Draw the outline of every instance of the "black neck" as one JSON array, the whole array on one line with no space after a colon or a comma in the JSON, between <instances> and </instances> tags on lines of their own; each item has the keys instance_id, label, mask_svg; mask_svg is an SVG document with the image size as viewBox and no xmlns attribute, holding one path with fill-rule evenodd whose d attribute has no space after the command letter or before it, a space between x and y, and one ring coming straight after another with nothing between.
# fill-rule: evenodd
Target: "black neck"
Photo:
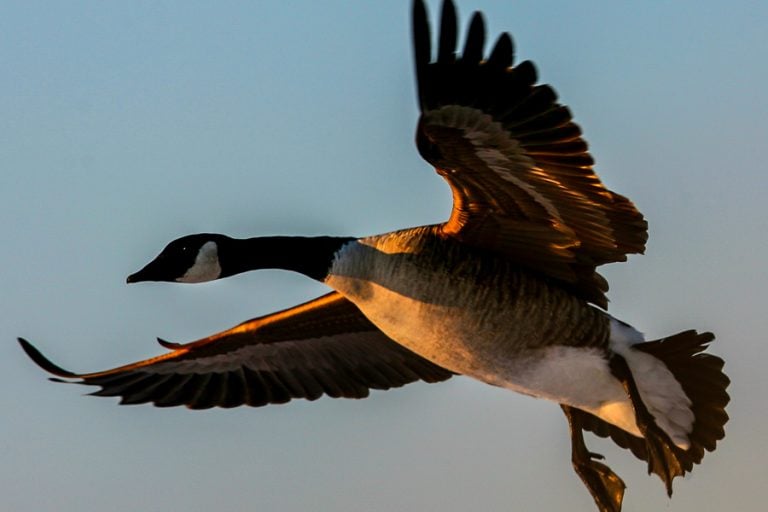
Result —
<instances>
[{"instance_id":1,"label":"black neck","mask_svg":"<svg viewBox=\"0 0 768 512\"><path fill-rule=\"evenodd\" d=\"M281 269L295 271L322 282L327 277L336 252L346 243L355 239L348 237L298 237L276 236L274 237L260 237L245 239L228 239L224 247L220 247L219 257L222 270L222 277L229 276L257 269Z\"/></svg>"}]
</instances>

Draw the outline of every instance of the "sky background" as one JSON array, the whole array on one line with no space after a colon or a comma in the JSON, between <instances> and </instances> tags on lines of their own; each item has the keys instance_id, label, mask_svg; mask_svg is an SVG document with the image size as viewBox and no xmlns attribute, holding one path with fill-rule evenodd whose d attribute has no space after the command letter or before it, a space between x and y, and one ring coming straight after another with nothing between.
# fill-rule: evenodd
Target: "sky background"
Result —
<instances>
[{"instance_id":1,"label":"sky background","mask_svg":"<svg viewBox=\"0 0 768 512\"><path fill-rule=\"evenodd\" d=\"M0 4L0 346L0 510L23 512L215 510L336 511L593 510L592 500L571 468L567 423L557 406L460 378L436 385L416 384L358 401L324 399L256 409L196 411L116 406L116 400L81 396L86 388L54 384L22 354L14 338L26 336L56 362L73 371L99 370L162 353L153 337L186 342L325 293L324 286L287 272L263 271L205 285L125 284L125 277L146 264L171 238L207 230L241 237L274 234L366 235L447 219L451 202L448 186L420 159L412 141L417 114L410 44L410 1L172 2L41 2L24 0ZM724 357L732 383L726 439L688 478L676 480L673 500L668 502L661 482L630 454L589 436L587 441L628 484L624 511L756 510L763 507L767 476L768 296L765 152L768 128L768 3L760 1L599 2L458 0L463 28L473 9L483 10L492 35L508 29L516 40L518 57L536 61L542 81L553 85L583 128L605 184L633 199L651 223L647 254L603 270L611 283L611 312L654 338L692 327L717 333L712 351ZM438 2L429 2L434 21Z\"/></svg>"}]
</instances>

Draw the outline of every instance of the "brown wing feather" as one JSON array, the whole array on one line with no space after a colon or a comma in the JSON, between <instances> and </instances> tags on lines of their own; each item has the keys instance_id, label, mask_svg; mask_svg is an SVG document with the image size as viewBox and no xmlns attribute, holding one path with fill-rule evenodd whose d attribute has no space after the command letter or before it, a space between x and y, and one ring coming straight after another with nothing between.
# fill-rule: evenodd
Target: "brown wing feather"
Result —
<instances>
[{"instance_id":1,"label":"brown wing feather","mask_svg":"<svg viewBox=\"0 0 768 512\"><path fill-rule=\"evenodd\" d=\"M101 372L76 375L53 364L28 342L20 340L25 351L39 366L53 374L82 384L100 386L96 396L120 396L122 404L153 403L158 406L186 405L191 408L254 406L286 402L294 398L316 399L323 395L334 397L361 398L368 396L370 389L388 389L419 380L436 382L448 379L452 373L424 359L391 340L370 323L351 302L334 292L299 306L245 322L233 328L189 344L162 344L173 349L168 354Z\"/></svg>"},{"instance_id":2,"label":"brown wing feather","mask_svg":"<svg viewBox=\"0 0 768 512\"><path fill-rule=\"evenodd\" d=\"M456 14L451 1L445 1L442 15L437 59L433 62L426 10L420 1L414 4L414 44L419 97L422 114L417 130L417 145L422 156L436 167L452 188L454 201L452 215L443 226L443 233L465 243L500 253L547 276L566 282L588 300L605 307L607 284L594 270L601 264L626 260L626 254L643 252L647 238L647 223L628 199L607 189L592 170L593 160L568 109L558 103L554 90L546 85L536 85L537 77L534 65L527 61L513 67L513 44L507 33L500 37L487 60L482 60L482 49L485 43L485 29L480 13L473 16L462 56L456 54Z\"/></svg>"}]
</instances>

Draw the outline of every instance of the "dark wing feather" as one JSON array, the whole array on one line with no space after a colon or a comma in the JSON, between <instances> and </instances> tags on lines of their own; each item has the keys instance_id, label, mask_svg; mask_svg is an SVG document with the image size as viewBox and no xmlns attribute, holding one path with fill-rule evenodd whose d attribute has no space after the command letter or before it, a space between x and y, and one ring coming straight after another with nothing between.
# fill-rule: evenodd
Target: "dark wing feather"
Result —
<instances>
[{"instance_id":1,"label":"dark wing feather","mask_svg":"<svg viewBox=\"0 0 768 512\"><path fill-rule=\"evenodd\" d=\"M647 222L628 199L607 189L592 170L593 161L569 110L558 103L555 91L547 85L536 85L537 73L529 60L513 66L514 48L508 33L500 36L486 61L482 57L486 34L481 14L473 14L462 56L456 55L457 42L456 13L451 0L444 2L436 61L432 61L429 24L422 0L414 2L414 49L421 115L417 131L418 150L448 182L453 192L454 204L450 219L442 226L443 234L480 248L502 254L526 267L567 284L583 297L605 308L607 285L594 269L601 264L626 260L626 254L643 252L647 238Z\"/></svg>"},{"instance_id":2,"label":"dark wing feather","mask_svg":"<svg viewBox=\"0 0 768 512\"><path fill-rule=\"evenodd\" d=\"M102 388L92 394L99 396L120 396L123 404L153 403L163 407L185 405L191 408L232 407L243 405L260 406L272 403L284 403L294 398L316 399L323 395L332 397L361 398L368 396L370 389L389 389L419 380L436 382L448 379L452 373L426 360L391 340L370 323L351 302L334 292L294 308L251 320L225 331L189 344L162 343L172 352L107 371L77 375L53 364L25 340L19 340L27 354L43 369L63 379Z\"/></svg>"}]
</instances>

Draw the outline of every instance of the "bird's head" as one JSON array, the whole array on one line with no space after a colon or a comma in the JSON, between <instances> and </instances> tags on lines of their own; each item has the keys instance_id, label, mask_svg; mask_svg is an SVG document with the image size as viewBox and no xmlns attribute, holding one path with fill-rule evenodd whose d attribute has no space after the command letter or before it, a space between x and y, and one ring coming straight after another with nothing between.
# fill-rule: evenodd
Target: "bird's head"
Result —
<instances>
[{"instance_id":1,"label":"bird's head","mask_svg":"<svg viewBox=\"0 0 768 512\"><path fill-rule=\"evenodd\" d=\"M184 236L169 243L160 253L157 257L140 270L127 278L128 283L147 281L159 281L189 283L197 283L209 281L224 277L221 266L220 255L222 245L226 245L231 239L224 235L204 233Z\"/></svg>"}]
</instances>

